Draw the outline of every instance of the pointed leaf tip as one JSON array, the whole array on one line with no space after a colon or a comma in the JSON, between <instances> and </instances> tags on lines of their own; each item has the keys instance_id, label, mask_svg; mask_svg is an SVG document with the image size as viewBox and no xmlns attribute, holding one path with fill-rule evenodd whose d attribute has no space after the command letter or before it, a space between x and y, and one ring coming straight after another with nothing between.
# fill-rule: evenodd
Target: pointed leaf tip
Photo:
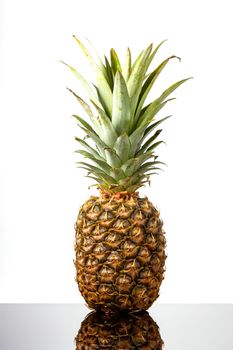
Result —
<instances>
[{"instance_id":1,"label":"pointed leaf tip","mask_svg":"<svg viewBox=\"0 0 233 350\"><path fill-rule=\"evenodd\" d=\"M67 66L70 66L62 60L59 61L59 62Z\"/></svg>"},{"instance_id":2,"label":"pointed leaf tip","mask_svg":"<svg viewBox=\"0 0 233 350\"><path fill-rule=\"evenodd\" d=\"M175 58L179 60L179 63L181 61L181 57L174 55L173 55L168 58L170 59Z\"/></svg>"},{"instance_id":3,"label":"pointed leaf tip","mask_svg":"<svg viewBox=\"0 0 233 350\"><path fill-rule=\"evenodd\" d=\"M130 128L130 99L129 97L127 88L126 83L122 74L120 71L117 71L115 77L114 83L113 98L113 103L112 122L114 127L118 134L119 135L125 131L128 132Z\"/></svg>"},{"instance_id":4,"label":"pointed leaf tip","mask_svg":"<svg viewBox=\"0 0 233 350\"><path fill-rule=\"evenodd\" d=\"M111 48L110 53L111 66L113 74L115 75L117 71L122 71L122 69L120 61L118 56L117 53L114 48Z\"/></svg>"}]
</instances>

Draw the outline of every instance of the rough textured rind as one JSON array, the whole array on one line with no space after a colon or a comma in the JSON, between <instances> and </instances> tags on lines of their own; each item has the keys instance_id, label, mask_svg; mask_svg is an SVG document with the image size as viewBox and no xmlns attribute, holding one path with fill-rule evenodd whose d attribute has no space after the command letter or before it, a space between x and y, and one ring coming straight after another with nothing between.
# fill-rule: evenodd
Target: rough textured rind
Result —
<instances>
[{"instance_id":1,"label":"rough textured rind","mask_svg":"<svg viewBox=\"0 0 233 350\"><path fill-rule=\"evenodd\" d=\"M86 319L82 322L81 327L75 339L76 345L76 350L99 350L103 349L116 350L132 350L136 349L147 350L162 350L163 346L163 341L160 335L158 326L149 315L146 311L136 313L119 315L115 316L111 319L106 319L105 315L94 312L88 315Z\"/></svg>"},{"instance_id":2,"label":"rough textured rind","mask_svg":"<svg viewBox=\"0 0 233 350\"><path fill-rule=\"evenodd\" d=\"M115 195L111 197L102 195L98 197L93 196L84 203L80 210L76 225L76 236L75 245L76 259L75 264L77 273L76 279L81 293L89 307L98 310L106 311L133 310L145 310L149 308L159 295L159 289L163 278L166 255L165 248L166 242L158 210L151 204L147 198L139 198L136 193L126 196Z\"/></svg>"}]
</instances>

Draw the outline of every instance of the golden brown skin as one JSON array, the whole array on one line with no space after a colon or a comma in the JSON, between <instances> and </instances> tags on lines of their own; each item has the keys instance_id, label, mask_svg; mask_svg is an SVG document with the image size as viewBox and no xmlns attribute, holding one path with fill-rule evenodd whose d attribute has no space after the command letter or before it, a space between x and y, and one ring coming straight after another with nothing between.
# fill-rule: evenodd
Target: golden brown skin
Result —
<instances>
[{"instance_id":1,"label":"golden brown skin","mask_svg":"<svg viewBox=\"0 0 233 350\"><path fill-rule=\"evenodd\" d=\"M92 197L86 201L80 210L76 225L76 239L75 243L76 259L75 263L77 272L76 279L81 293L90 308L103 311L136 310L145 310L149 308L159 295L159 289L163 278L166 255L165 248L166 242L158 210L151 204L147 198L139 198L137 193L130 194L123 192L111 196L105 193L101 193L100 197Z\"/></svg>"},{"instance_id":2,"label":"golden brown skin","mask_svg":"<svg viewBox=\"0 0 233 350\"><path fill-rule=\"evenodd\" d=\"M145 350L162 350L163 342L160 335L158 326L145 310L137 313L127 314L121 314L109 319L105 315L94 312L90 313L84 321L82 322L81 327L75 339L76 345L76 350L95 350L99 349L118 350L132 350L136 349Z\"/></svg>"}]
</instances>

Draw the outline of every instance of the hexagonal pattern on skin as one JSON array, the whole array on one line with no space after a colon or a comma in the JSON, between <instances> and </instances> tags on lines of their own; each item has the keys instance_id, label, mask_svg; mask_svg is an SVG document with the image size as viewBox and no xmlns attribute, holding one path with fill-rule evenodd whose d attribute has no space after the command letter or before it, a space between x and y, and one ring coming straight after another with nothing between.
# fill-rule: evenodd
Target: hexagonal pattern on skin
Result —
<instances>
[{"instance_id":1,"label":"hexagonal pattern on skin","mask_svg":"<svg viewBox=\"0 0 233 350\"><path fill-rule=\"evenodd\" d=\"M159 295L159 288L164 277L165 253L166 242L158 209L151 204L147 198L140 198L136 195L123 198L90 197L80 209L76 225L76 239L75 243L76 259L75 264L77 272L76 278L80 291L89 307L98 310L145 310L149 308Z\"/></svg>"}]
</instances>

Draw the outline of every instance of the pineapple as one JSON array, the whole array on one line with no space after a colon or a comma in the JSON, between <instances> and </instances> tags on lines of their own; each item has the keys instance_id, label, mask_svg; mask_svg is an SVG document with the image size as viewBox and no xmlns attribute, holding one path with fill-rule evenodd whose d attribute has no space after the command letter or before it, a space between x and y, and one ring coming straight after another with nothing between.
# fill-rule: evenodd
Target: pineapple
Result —
<instances>
[{"instance_id":1,"label":"pineapple","mask_svg":"<svg viewBox=\"0 0 233 350\"><path fill-rule=\"evenodd\" d=\"M165 249L166 241L164 236L163 225L159 211L147 198L140 196L137 190L149 182L151 174L158 173L163 162L159 161L156 151L158 146L164 141L157 140L162 130L157 127L170 116L157 119L157 114L172 98L168 98L171 93L188 79L180 80L169 87L158 97L149 104L145 104L148 95L154 83L169 61L179 57L171 55L148 74L148 69L163 41L154 49L152 44L142 51L135 61L131 64L131 51L127 48L125 64L122 65L115 50L111 48L110 55L110 60L105 56L103 61L97 54L97 59L93 58L88 50L79 39L74 36L76 42L90 62L96 76L95 85L87 82L74 67L66 64L83 85L91 99L89 104L73 91L69 89L84 109L89 119L84 119L78 115L74 116L86 137L75 137L81 148L77 152L85 158L77 163L79 167L87 170L87 176L94 181L99 190L99 196L91 196L82 206L77 217L75 248L76 256L75 263L77 274L76 278L80 291L89 307L107 312L114 310L145 310L149 308L159 295L160 286L164 276L166 254Z\"/></svg>"},{"instance_id":2,"label":"pineapple","mask_svg":"<svg viewBox=\"0 0 233 350\"><path fill-rule=\"evenodd\" d=\"M129 350L137 349L146 350L162 350L163 346L163 341L161 338L158 326L149 315L148 312L144 311L126 314L119 314L106 318L106 314L97 313L95 311L90 313L82 323L79 331L75 339L76 346L76 350L95 350L99 349Z\"/></svg>"}]
</instances>

